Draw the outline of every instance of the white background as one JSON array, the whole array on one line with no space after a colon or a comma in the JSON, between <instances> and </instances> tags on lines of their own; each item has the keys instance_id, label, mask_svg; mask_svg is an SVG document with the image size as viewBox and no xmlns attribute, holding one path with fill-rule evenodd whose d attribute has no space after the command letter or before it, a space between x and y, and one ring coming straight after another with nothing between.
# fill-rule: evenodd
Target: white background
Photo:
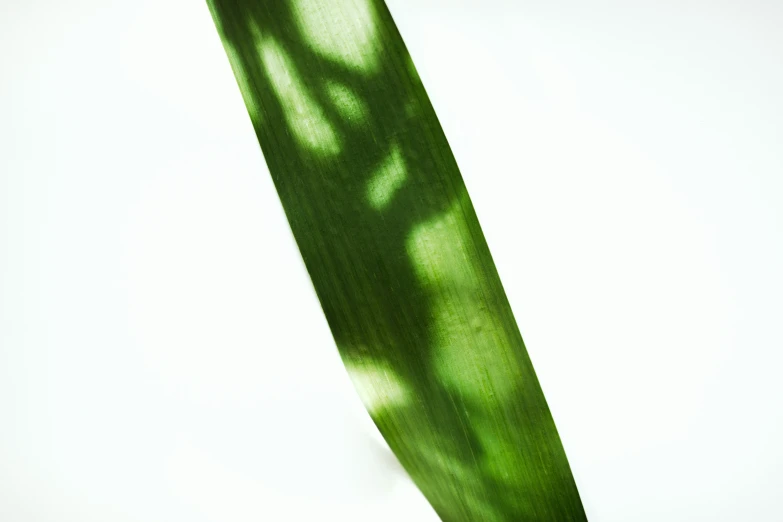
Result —
<instances>
[{"instance_id":1,"label":"white background","mask_svg":"<svg viewBox=\"0 0 783 522\"><path fill-rule=\"evenodd\" d=\"M295 247L207 8L199 1L0 0L0 520L11 522L172 521L437 520L384 447L351 389ZM388 0L456 154L560 431L591 522L783 521L781 464L783 268L783 6L780 2Z\"/></svg>"}]
</instances>

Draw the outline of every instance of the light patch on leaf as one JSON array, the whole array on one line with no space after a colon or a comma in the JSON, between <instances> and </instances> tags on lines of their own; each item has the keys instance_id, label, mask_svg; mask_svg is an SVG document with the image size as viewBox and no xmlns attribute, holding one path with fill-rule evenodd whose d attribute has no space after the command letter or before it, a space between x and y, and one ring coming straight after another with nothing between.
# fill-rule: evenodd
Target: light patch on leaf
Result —
<instances>
[{"instance_id":1,"label":"light patch on leaf","mask_svg":"<svg viewBox=\"0 0 783 522\"><path fill-rule=\"evenodd\" d=\"M448 211L426 222L417 225L410 234L407 245L408 251L414 263L414 267L419 279L433 288L444 288L448 285L463 285L477 286L475 280L477 276L475 268L469 256L470 233L465 222L459 203L455 203Z\"/></svg>"},{"instance_id":2,"label":"light patch on leaf","mask_svg":"<svg viewBox=\"0 0 783 522\"><path fill-rule=\"evenodd\" d=\"M294 0L292 4L296 20L307 41L315 51L327 58L338 61L351 68L365 72L374 72L379 66L379 46L377 32L377 19L375 11L369 0Z\"/></svg>"},{"instance_id":3,"label":"light patch on leaf","mask_svg":"<svg viewBox=\"0 0 783 522\"><path fill-rule=\"evenodd\" d=\"M493 398L505 399L515 390L520 378L520 374L510 355L510 342L496 314L482 303L478 293L443 293L436 298L434 305L434 322L433 331L435 339L434 362L436 372L444 384L476 399L489 400Z\"/></svg>"},{"instance_id":4,"label":"light patch on leaf","mask_svg":"<svg viewBox=\"0 0 783 522\"><path fill-rule=\"evenodd\" d=\"M389 152L379 167L374 171L368 183L367 190L367 198L371 206L377 210L382 210L391 200L396 192L404 183L407 177L407 171L400 147L397 143L394 143Z\"/></svg>"},{"instance_id":5,"label":"light patch on leaf","mask_svg":"<svg viewBox=\"0 0 783 522\"><path fill-rule=\"evenodd\" d=\"M400 406L408 403L410 392L409 387L403 381L392 367L386 362L363 359L359 361L346 361L345 365L351 379L362 401L370 414L374 414L390 407Z\"/></svg>"},{"instance_id":6,"label":"light patch on leaf","mask_svg":"<svg viewBox=\"0 0 783 522\"><path fill-rule=\"evenodd\" d=\"M328 156L338 154L341 149L340 140L321 107L311 95L297 71L292 60L280 44L272 37L261 37L258 44L258 51L274 91L282 107L288 125L300 145L314 152Z\"/></svg>"},{"instance_id":7,"label":"light patch on leaf","mask_svg":"<svg viewBox=\"0 0 783 522\"><path fill-rule=\"evenodd\" d=\"M369 109L364 101L359 97L348 87L341 83L330 81L325 86L326 93L335 107L343 118L351 124L358 124L366 121L369 116Z\"/></svg>"},{"instance_id":8,"label":"light patch on leaf","mask_svg":"<svg viewBox=\"0 0 783 522\"><path fill-rule=\"evenodd\" d=\"M456 202L447 212L416 227L409 237L407 248L418 277L431 296L433 351L433 362L437 374L443 385L477 400L502 399L508 398L520 383L521 373L513 353L516 346L503 325L501 312L495 304L487 301L485 296L490 294L478 262L479 252L475 249L470 231L460 204Z\"/></svg>"}]
</instances>

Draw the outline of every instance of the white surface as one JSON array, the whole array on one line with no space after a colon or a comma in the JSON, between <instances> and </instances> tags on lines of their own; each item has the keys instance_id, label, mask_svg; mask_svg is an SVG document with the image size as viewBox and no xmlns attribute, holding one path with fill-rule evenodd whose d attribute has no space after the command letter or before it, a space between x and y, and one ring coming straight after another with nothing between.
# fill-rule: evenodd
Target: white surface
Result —
<instances>
[{"instance_id":1,"label":"white surface","mask_svg":"<svg viewBox=\"0 0 783 522\"><path fill-rule=\"evenodd\" d=\"M206 6L181 0L127 2L3 0L0 11L0 519L16 522L78 521L437 520L385 450L350 387L292 239ZM455 151L568 452L589 517L594 522L780 521L781 435L783 275L783 100L783 8L773 2L538 2L390 0L391 7Z\"/></svg>"}]
</instances>

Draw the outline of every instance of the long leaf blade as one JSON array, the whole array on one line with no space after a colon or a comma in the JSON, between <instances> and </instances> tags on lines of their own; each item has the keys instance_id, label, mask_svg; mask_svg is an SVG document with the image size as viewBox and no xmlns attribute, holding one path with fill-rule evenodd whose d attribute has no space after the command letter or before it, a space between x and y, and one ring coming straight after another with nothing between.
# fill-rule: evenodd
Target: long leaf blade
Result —
<instances>
[{"instance_id":1,"label":"long leaf blade","mask_svg":"<svg viewBox=\"0 0 783 522\"><path fill-rule=\"evenodd\" d=\"M287 216L344 363L371 416L397 457L444 521L582 521L586 519L560 439L527 353L451 150L390 13L382 0L208 0Z\"/></svg>"}]
</instances>

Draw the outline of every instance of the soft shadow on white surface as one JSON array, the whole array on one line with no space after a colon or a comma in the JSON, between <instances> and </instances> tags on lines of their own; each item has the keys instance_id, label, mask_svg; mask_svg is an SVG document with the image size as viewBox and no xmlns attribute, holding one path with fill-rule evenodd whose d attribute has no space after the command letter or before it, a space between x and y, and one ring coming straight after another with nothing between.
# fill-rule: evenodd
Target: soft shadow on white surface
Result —
<instances>
[{"instance_id":1,"label":"soft shadow on white surface","mask_svg":"<svg viewBox=\"0 0 783 522\"><path fill-rule=\"evenodd\" d=\"M0 7L0 143L0 519L17 521L110 520L438 520L388 454L348 382L300 260L205 4L174 0L111 5L104 2L39 0ZM782 306L783 102L782 8L760 2L677 2L461 2L392 0L388 1L455 151L567 450L591 521L779 521L781 384Z\"/></svg>"}]
</instances>

